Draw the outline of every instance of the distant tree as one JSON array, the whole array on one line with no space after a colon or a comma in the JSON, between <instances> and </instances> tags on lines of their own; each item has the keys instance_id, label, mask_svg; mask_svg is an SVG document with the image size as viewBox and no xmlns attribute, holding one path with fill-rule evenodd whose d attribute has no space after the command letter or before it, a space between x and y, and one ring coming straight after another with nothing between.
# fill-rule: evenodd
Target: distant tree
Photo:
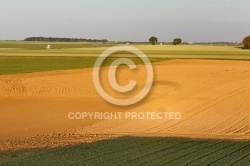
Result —
<instances>
[{"instance_id":1,"label":"distant tree","mask_svg":"<svg viewBox=\"0 0 250 166\"><path fill-rule=\"evenodd\" d=\"M154 45L158 42L158 38L157 38L153 36L149 39L149 42L153 45Z\"/></svg>"},{"instance_id":2,"label":"distant tree","mask_svg":"<svg viewBox=\"0 0 250 166\"><path fill-rule=\"evenodd\" d=\"M173 41L173 45L178 45L182 43L182 39L179 38L175 38Z\"/></svg>"},{"instance_id":3,"label":"distant tree","mask_svg":"<svg viewBox=\"0 0 250 166\"><path fill-rule=\"evenodd\" d=\"M102 39L102 43L105 44L109 41L106 39Z\"/></svg>"},{"instance_id":4,"label":"distant tree","mask_svg":"<svg viewBox=\"0 0 250 166\"><path fill-rule=\"evenodd\" d=\"M250 36L248 36L244 38L243 43L245 49L250 49Z\"/></svg>"}]
</instances>

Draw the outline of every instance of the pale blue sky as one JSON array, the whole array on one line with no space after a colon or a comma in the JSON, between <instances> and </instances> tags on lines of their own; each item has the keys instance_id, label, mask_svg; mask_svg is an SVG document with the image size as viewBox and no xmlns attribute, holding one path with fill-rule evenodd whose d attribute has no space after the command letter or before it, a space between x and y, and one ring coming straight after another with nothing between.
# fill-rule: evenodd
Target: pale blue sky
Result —
<instances>
[{"instance_id":1,"label":"pale blue sky","mask_svg":"<svg viewBox=\"0 0 250 166\"><path fill-rule=\"evenodd\" d=\"M0 0L0 40L11 39L22 39L33 36L91 38L125 41L148 41L148 38L153 35L159 38L160 41L171 41L174 37L179 37L186 41L202 42L221 41L227 41L231 42L242 41L243 37L250 35L250 14L249 10L250 4L250 0L87 0Z\"/></svg>"}]
</instances>

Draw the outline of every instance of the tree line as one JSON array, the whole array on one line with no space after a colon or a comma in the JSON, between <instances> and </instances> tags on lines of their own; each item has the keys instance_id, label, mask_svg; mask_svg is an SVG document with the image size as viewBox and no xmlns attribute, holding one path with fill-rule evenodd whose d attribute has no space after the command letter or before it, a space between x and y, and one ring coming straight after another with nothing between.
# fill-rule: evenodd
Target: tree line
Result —
<instances>
[{"instance_id":1,"label":"tree line","mask_svg":"<svg viewBox=\"0 0 250 166\"><path fill-rule=\"evenodd\" d=\"M243 43L244 46L242 47L245 49L250 49L250 36L248 36L244 38L242 43ZM156 45L154 44L158 43L158 38L154 36L153 36L149 38L149 42L153 45ZM182 43L182 39L178 38L174 38L176 39L173 39L173 45L178 45Z\"/></svg>"},{"instance_id":2,"label":"tree line","mask_svg":"<svg viewBox=\"0 0 250 166\"><path fill-rule=\"evenodd\" d=\"M29 37L23 40L26 41L36 41L53 42L100 42L105 43L109 41L106 39L98 40L100 39L93 39L75 38L67 38L49 37ZM243 39L244 50L245 49L250 49L250 36L248 36ZM149 38L149 41L152 45L156 45L154 44L158 43L158 38L154 36L153 36ZM178 38L174 38L172 43L174 44L172 45L178 45L182 43L182 39Z\"/></svg>"},{"instance_id":3,"label":"tree line","mask_svg":"<svg viewBox=\"0 0 250 166\"><path fill-rule=\"evenodd\" d=\"M98 40L100 39L91 39L75 38L66 38L50 37L29 37L23 40L26 41L37 41L52 42L108 42L108 40L106 39Z\"/></svg>"},{"instance_id":4,"label":"tree line","mask_svg":"<svg viewBox=\"0 0 250 166\"><path fill-rule=\"evenodd\" d=\"M154 44L158 43L158 38L154 36L153 36L149 38L149 42L153 45L156 45ZM178 38L174 38L176 39L173 39L173 45L178 45L182 43L182 39Z\"/></svg>"}]
</instances>

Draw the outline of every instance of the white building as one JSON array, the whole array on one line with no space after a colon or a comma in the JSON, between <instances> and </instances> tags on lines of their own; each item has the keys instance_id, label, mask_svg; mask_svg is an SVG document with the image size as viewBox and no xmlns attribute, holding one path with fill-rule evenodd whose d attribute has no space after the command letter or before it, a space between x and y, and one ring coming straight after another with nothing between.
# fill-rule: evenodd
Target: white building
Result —
<instances>
[{"instance_id":1,"label":"white building","mask_svg":"<svg viewBox=\"0 0 250 166\"><path fill-rule=\"evenodd\" d=\"M47 44L46 49L50 49L51 47L51 45L48 45Z\"/></svg>"}]
</instances>

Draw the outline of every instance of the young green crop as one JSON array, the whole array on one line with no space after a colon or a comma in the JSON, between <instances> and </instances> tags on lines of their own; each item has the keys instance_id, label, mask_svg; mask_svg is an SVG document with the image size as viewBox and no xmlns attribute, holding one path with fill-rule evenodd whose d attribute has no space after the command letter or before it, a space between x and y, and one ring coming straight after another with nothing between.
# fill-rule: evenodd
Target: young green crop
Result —
<instances>
[{"instance_id":1,"label":"young green crop","mask_svg":"<svg viewBox=\"0 0 250 166\"><path fill-rule=\"evenodd\" d=\"M250 162L250 141L211 140L198 140L179 138L137 137L122 137L115 139L100 141L89 144L83 144L71 146L55 148L53 149L34 149L14 151L10 151L0 152L0 165L57 165L59 164L64 165L129 165L181 165L231 165L243 165Z\"/></svg>"}]
</instances>

